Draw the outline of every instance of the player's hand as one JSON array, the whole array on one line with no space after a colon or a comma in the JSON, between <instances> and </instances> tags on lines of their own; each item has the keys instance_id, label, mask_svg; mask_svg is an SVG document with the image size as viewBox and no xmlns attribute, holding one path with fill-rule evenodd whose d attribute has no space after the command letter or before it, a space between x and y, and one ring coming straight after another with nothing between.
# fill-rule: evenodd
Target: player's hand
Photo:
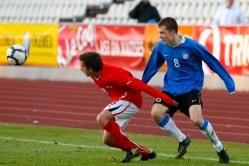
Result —
<instances>
[{"instance_id":1,"label":"player's hand","mask_svg":"<svg viewBox=\"0 0 249 166\"><path fill-rule=\"evenodd\" d=\"M178 106L179 103L174 100L173 99L172 106Z\"/></svg>"}]
</instances>

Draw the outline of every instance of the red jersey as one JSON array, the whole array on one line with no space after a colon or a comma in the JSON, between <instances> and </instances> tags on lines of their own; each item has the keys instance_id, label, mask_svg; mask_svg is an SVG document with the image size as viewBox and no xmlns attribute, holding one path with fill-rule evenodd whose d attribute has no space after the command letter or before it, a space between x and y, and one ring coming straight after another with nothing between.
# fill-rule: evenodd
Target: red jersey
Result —
<instances>
[{"instance_id":1,"label":"red jersey","mask_svg":"<svg viewBox=\"0 0 249 166\"><path fill-rule=\"evenodd\" d=\"M143 91L155 97L160 98L164 101L171 106L172 102L173 102L171 98L144 83L140 80L134 77L133 76L130 72L124 69L110 65L104 63L99 78L96 78L92 76L91 77L96 84L98 86L107 94L111 97L112 101L114 102L118 100L125 100L131 102L137 106L139 108L141 108L143 102L142 98L141 91Z\"/></svg>"}]
</instances>

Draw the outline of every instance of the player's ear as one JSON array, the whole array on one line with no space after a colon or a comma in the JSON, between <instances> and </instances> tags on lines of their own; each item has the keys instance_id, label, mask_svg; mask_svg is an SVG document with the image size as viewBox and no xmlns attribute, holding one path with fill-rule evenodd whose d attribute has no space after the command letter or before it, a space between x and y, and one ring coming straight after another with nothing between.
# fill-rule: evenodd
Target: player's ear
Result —
<instances>
[{"instance_id":1,"label":"player's ear","mask_svg":"<svg viewBox=\"0 0 249 166\"><path fill-rule=\"evenodd\" d=\"M175 33L176 34L175 30L171 30L171 35L172 37Z\"/></svg>"}]
</instances>

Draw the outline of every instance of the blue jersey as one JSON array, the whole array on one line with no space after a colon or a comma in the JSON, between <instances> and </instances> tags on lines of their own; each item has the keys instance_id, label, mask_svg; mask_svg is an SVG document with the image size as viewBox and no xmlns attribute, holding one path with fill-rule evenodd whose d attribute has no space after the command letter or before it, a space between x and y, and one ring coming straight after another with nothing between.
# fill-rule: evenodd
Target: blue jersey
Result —
<instances>
[{"instance_id":1,"label":"blue jersey","mask_svg":"<svg viewBox=\"0 0 249 166\"><path fill-rule=\"evenodd\" d=\"M202 61L204 61L212 71L218 74L220 78L224 81L226 87L230 93L235 93L235 85L233 79L225 69L220 63L205 47L194 40L182 36L182 42L178 45L173 47L169 45L166 45L161 41L158 42L152 52L150 58L143 74L142 81L148 83L164 63L166 60L167 67L167 71L164 77L164 91L176 96L184 94L192 90L197 90L201 91L203 86L204 80L204 74L202 66Z\"/></svg>"}]
</instances>

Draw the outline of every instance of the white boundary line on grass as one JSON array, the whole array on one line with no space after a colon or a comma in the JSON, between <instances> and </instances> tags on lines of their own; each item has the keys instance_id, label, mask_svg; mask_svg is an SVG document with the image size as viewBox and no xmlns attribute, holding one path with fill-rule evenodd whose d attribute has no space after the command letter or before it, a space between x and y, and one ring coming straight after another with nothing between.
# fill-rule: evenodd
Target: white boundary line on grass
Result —
<instances>
[{"instance_id":1,"label":"white boundary line on grass","mask_svg":"<svg viewBox=\"0 0 249 166\"><path fill-rule=\"evenodd\" d=\"M0 137L1 140L14 140L24 142L30 142L44 144L50 144L55 145L68 146L75 147L88 148L103 149L107 149L118 150L118 149L106 147L96 146L86 145L70 144L58 142L46 141L33 140L22 138L6 137ZM192 159L197 160L206 160L217 161L217 159L215 158L211 158L195 157L187 157L185 156L184 158ZM249 164L249 162L244 162L232 160L231 163L244 164ZM172 155L166 154L161 153L157 155L161 156L172 157L174 158L176 156Z\"/></svg>"}]
</instances>

